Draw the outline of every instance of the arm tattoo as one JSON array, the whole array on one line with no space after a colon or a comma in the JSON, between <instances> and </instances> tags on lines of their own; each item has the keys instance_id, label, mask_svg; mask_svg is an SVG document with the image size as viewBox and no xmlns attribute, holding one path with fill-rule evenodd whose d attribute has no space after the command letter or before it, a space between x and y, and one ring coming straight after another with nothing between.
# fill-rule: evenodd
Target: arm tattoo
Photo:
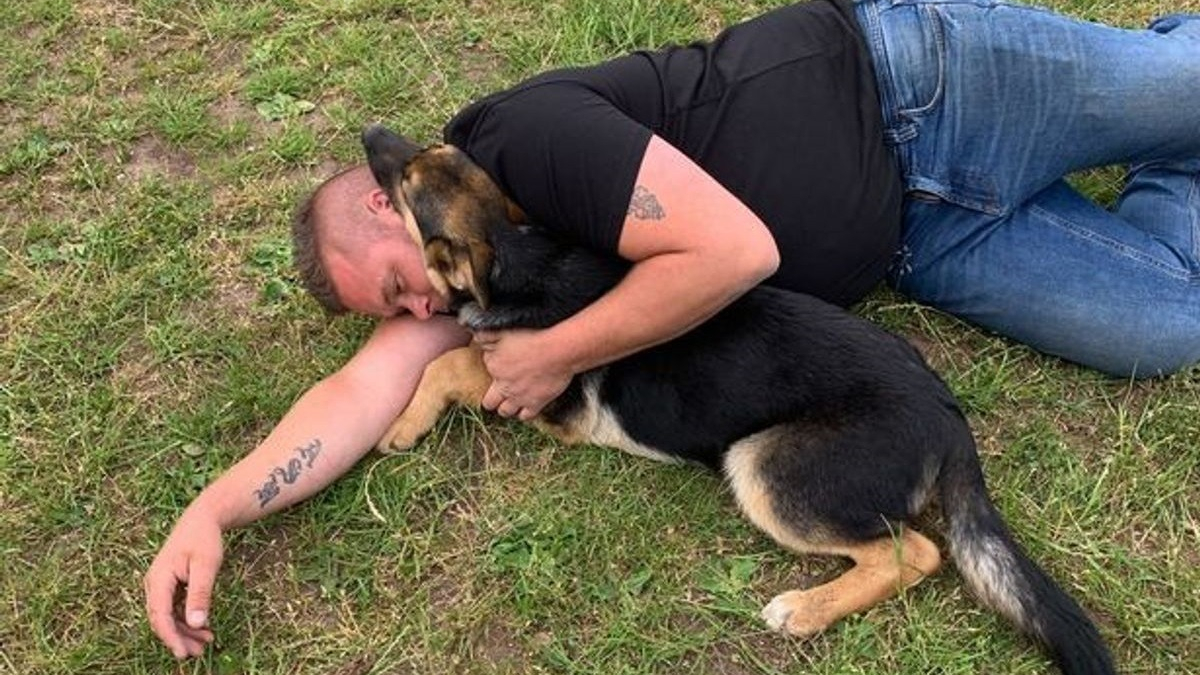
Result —
<instances>
[{"instance_id":1,"label":"arm tattoo","mask_svg":"<svg viewBox=\"0 0 1200 675\"><path fill-rule=\"evenodd\" d=\"M648 189L641 185L636 185L629 204L627 215L642 220L662 220L666 215L663 208L654 194Z\"/></svg>"},{"instance_id":2,"label":"arm tattoo","mask_svg":"<svg viewBox=\"0 0 1200 675\"><path fill-rule=\"evenodd\" d=\"M265 508L268 503L281 493L280 481L288 485L293 484L298 478L303 468L311 468L314 461L322 449L321 439L315 439L306 445L294 449L295 456L289 460L285 466L273 468L261 488L253 492L259 501L260 508Z\"/></svg>"}]
</instances>

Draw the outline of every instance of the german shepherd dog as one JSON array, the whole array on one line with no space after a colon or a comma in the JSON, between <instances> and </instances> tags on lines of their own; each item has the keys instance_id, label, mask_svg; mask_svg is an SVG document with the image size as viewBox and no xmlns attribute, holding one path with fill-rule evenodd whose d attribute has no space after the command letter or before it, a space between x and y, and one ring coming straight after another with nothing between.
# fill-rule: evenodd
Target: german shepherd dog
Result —
<instances>
[{"instance_id":1,"label":"german shepherd dog","mask_svg":"<svg viewBox=\"0 0 1200 675\"><path fill-rule=\"evenodd\" d=\"M971 430L948 389L909 343L846 311L806 295L759 286L683 336L580 375L533 423L568 443L592 443L658 459L697 462L722 473L746 517L783 546L799 553L846 556L856 564L839 577L815 588L783 592L761 612L769 626L799 636L815 635L846 615L874 606L939 569L937 545L909 526L934 494L940 497L951 554L975 594L1041 644L1065 674L1114 673L1113 661L1098 631L1078 605L1020 549L988 497ZM462 152L448 144L422 149L377 125L364 130L362 139L373 175L411 226L413 238L422 245L429 278L457 302L459 321L472 330L548 327L575 313L621 281L629 263L566 243L529 223L483 171ZM380 450L412 448L452 402L478 407L491 381L476 348L468 347L449 352L428 365L412 401L380 442Z\"/></svg>"}]
</instances>

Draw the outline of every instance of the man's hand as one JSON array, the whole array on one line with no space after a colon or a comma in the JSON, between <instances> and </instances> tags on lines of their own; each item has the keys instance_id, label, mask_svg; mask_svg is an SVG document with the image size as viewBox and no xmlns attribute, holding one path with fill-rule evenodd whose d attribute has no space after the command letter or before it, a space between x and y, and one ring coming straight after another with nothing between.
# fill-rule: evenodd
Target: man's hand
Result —
<instances>
[{"instance_id":1,"label":"man's hand","mask_svg":"<svg viewBox=\"0 0 1200 675\"><path fill-rule=\"evenodd\" d=\"M208 617L215 578L223 557L222 533L217 521L201 511L187 511L180 519L148 570L144 579L147 613L151 629L178 659L199 656L214 637L208 626ZM175 596L182 587L187 587L181 612L175 608Z\"/></svg>"},{"instance_id":2,"label":"man's hand","mask_svg":"<svg viewBox=\"0 0 1200 675\"><path fill-rule=\"evenodd\" d=\"M518 416L523 422L534 418L544 406L559 396L569 385L574 373L567 364L559 363L553 356L554 352L545 345L546 331L516 329L501 331L482 331L475 334L474 341L482 348L484 364L494 381L482 401L483 407L506 417Z\"/></svg>"}]
</instances>

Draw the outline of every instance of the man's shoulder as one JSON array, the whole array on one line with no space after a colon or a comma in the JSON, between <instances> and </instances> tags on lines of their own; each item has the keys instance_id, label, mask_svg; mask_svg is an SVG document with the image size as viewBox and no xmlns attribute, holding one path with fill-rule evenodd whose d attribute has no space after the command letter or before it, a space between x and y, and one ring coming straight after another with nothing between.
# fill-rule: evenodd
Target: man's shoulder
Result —
<instances>
[{"instance_id":1,"label":"man's shoulder","mask_svg":"<svg viewBox=\"0 0 1200 675\"><path fill-rule=\"evenodd\" d=\"M540 125L544 116L564 114L573 105L593 105L599 100L620 109L630 117L639 118L653 111L645 106L648 101L656 102L660 99L659 78L645 54L640 52L588 66L554 69L534 76L469 103L450 119L443 129L443 140L467 151L485 123L495 116L503 116L507 124L535 118ZM638 120L650 124L654 120Z\"/></svg>"}]
</instances>

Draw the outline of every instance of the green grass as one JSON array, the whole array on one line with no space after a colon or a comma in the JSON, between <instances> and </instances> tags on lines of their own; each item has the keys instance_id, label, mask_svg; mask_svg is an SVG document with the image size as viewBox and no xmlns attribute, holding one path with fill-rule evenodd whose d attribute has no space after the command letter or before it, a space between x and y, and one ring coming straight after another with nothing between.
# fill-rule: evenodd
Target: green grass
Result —
<instances>
[{"instance_id":1,"label":"green grass","mask_svg":"<svg viewBox=\"0 0 1200 675\"><path fill-rule=\"evenodd\" d=\"M626 50L699 37L779 2L730 0L572 0L263 2L138 0L126 3L32 0L0 7L0 420L0 673L657 673L1044 673L1047 661L969 597L953 569L807 643L766 633L756 612L775 592L831 577L843 563L786 554L742 521L714 476L592 448L568 449L517 425L458 411L415 454L373 457L310 502L230 535L214 608L219 647L200 660L178 666L152 636L144 619L140 578L180 511L206 484L256 444L302 390L345 360L371 328L363 319L328 320L297 288L290 270L286 225L292 204L323 176L358 158L357 131L377 119L432 141L446 118L469 100L546 67L592 61ZM974 423L994 495L1028 549L1096 614L1126 673L1200 673L1200 479L1200 374L1144 383L1112 382L882 292L860 311L918 342L960 396ZM1059 1L1060 10L1127 25L1143 24L1163 3ZM1077 178L1098 199L1112 199L1121 176L1109 170Z\"/></svg>"}]
</instances>

